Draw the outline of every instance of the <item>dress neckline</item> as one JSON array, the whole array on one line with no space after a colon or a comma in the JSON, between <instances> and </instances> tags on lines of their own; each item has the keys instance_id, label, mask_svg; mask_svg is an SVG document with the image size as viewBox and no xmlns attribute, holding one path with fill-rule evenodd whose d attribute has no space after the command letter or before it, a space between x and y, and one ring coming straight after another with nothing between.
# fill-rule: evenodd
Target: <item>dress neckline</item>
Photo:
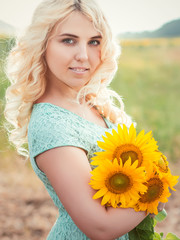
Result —
<instances>
[{"instance_id":1,"label":"dress neckline","mask_svg":"<svg viewBox=\"0 0 180 240\"><path fill-rule=\"evenodd\" d=\"M106 127L104 127L100 125L90 121L71 111L67 109L51 103L46 102L42 102L40 103L36 103L32 106L36 106L40 105L38 106L44 105L48 105L58 109L60 109L73 115L80 119L96 126L100 127L104 129L109 129L110 127L110 125L107 119L102 115L101 116L103 120L105 123Z\"/></svg>"}]
</instances>

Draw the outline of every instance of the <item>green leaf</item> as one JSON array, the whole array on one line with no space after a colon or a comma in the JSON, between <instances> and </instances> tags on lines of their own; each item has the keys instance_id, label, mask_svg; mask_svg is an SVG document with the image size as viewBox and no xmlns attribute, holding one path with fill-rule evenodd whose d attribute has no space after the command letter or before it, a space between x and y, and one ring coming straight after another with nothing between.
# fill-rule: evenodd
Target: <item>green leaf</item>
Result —
<instances>
[{"instance_id":1,"label":"green leaf","mask_svg":"<svg viewBox=\"0 0 180 240\"><path fill-rule=\"evenodd\" d=\"M180 240L180 238L176 236L176 235L172 233L168 233L166 236L165 240Z\"/></svg>"},{"instance_id":2,"label":"green leaf","mask_svg":"<svg viewBox=\"0 0 180 240\"><path fill-rule=\"evenodd\" d=\"M160 236L163 238L164 233L162 232L161 231Z\"/></svg>"},{"instance_id":3,"label":"green leaf","mask_svg":"<svg viewBox=\"0 0 180 240\"><path fill-rule=\"evenodd\" d=\"M162 240L162 239L161 235L156 232L155 231L153 238L153 240Z\"/></svg>"},{"instance_id":4,"label":"green leaf","mask_svg":"<svg viewBox=\"0 0 180 240\"><path fill-rule=\"evenodd\" d=\"M157 224L157 221L154 217L154 222L153 226L154 228Z\"/></svg>"},{"instance_id":5,"label":"green leaf","mask_svg":"<svg viewBox=\"0 0 180 240\"><path fill-rule=\"evenodd\" d=\"M166 217L167 215L167 213L165 209L164 209L156 215L155 218L156 221L159 222L163 221Z\"/></svg>"},{"instance_id":6,"label":"green leaf","mask_svg":"<svg viewBox=\"0 0 180 240\"><path fill-rule=\"evenodd\" d=\"M154 223L154 219L152 218L148 215L140 224L136 226L136 228L147 231L150 231L154 233L154 226L153 228Z\"/></svg>"},{"instance_id":7,"label":"green leaf","mask_svg":"<svg viewBox=\"0 0 180 240\"><path fill-rule=\"evenodd\" d=\"M144 220L131 231L129 233L129 240L153 240L154 230L154 226L153 228L154 222L153 218L152 218L148 215Z\"/></svg>"},{"instance_id":8,"label":"green leaf","mask_svg":"<svg viewBox=\"0 0 180 240\"><path fill-rule=\"evenodd\" d=\"M129 234L129 240L147 240L147 239L149 240L153 240L153 236L154 234L152 232L148 231L144 231L140 229L136 228L135 228L127 234Z\"/></svg>"}]
</instances>

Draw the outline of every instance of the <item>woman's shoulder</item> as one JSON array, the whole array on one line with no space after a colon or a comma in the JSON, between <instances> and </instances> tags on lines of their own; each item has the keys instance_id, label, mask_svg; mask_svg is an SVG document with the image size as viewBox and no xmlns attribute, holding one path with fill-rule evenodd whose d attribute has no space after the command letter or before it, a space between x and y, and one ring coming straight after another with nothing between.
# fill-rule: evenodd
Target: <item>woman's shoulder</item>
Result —
<instances>
[{"instance_id":1,"label":"woman's shoulder","mask_svg":"<svg viewBox=\"0 0 180 240\"><path fill-rule=\"evenodd\" d=\"M72 118L76 117L67 110L55 105L47 103L38 103L33 106L33 108L28 128L28 139L29 149L36 155L39 153L54 147L69 145L73 145L75 141L81 142L77 139L79 139L79 132L81 127L77 128L76 125L77 120ZM81 146L79 142L79 145Z\"/></svg>"},{"instance_id":2,"label":"woman's shoulder","mask_svg":"<svg viewBox=\"0 0 180 240\"><path fill-rule=\"evenodd\" d=\"M34 104L33 107L30 119L30 124L29 122L30 127L43 128L47 128L47 126L59 126L63 124L66 124L67 127L69 121L74 122L72 121L73 115L68 110L53 104L49 103L36 103L38 104Z\"/></svg>"},{"instance_id":3,"label":"woman's shoulder","mask_svg":"<svg viewBox=\"0 0 180 240\"><path fill-rule=\"evenodd\" d=\"M59 132L63 133L71 131L76 125L77 124L77 120L75 114L72 113L66 109L50 103L37 103L39 104L34 104L31 115L28 130L28 134L39 134L43 133L43 135L47 135L52 134Z\"/></svg>"},{"instance_id":4,"label":"woman's shoulder","mask_svg":"<svg viewBox=\"0 0 180 240\"><path fill-rule=\"evenodd\" d=\"M33 105L32 114L31 113L31 118L39 118L41 115L42 119L43 117L47 118L51 118L57 116L61 117L59 116L64 115L68 115L68 110L57 105L52 104L47 102L43 102L41 103L37 103Z\"/></svg>"},{"instance_id":5,"label":"woman's shoulder","mask_svg":"<svg viewBox=\"0 0 180 240\"><path fill-rule=\"evenodd\" d=\"M51 103L41 102L43 103L38 103L33 105L33 107L30 119L29 128L47 128L49 125L52 129L53 126L56 126L61 127L64 123L66 127L64 130L68 128L68 127L72 128L76 127L87 128L101 128L101 126L94 124L96 123L91 122L77 114L67 109ZM103 117L105 122L107 126L107 128L111 128L110 129L115 127L115 124L111 122L111 121L104 117Z\"/></svg>"},{"instance_id":6,"label":"woman's shoulder","mask_svg":"<svg viewBox=\"0 0 180 240\"><path fill-rule=\"evenodd\" d=\"M35 155L48 149L59 146L71 145L75 145L84 149L88 150L91 145L97 145L96 142L101 139L101 136L105 134L105 131L112 131L110 130L116 126L106 119L105 120L108 128L104 128L95 124L84 119L78 115L68 110L53 104L49 103L37 103L39 104L34 104L28 128L28 140L29 148Z\"/></svg>"}]
</instances>

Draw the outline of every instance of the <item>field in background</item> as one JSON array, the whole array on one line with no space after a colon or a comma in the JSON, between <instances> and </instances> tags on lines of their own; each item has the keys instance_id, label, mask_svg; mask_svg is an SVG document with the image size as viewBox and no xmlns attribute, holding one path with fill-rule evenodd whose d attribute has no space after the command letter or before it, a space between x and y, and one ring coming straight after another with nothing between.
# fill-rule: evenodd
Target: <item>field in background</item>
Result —
<instances>
[{"instance_id":1,"label":"field in background","mask_svg":"<svg viewBox=\"0 0 180 240\"><path fill-rule=\"evenodd\" d=\"M138 131L144 128L146 132L152 130L155 137L159 144L161 150L167 155L174 174L179 176L180 172L179 166L180 156L180 99L179 95L180 89L180 38L175 39L162 39L123 41L121 42L122 52L119 62L119 69L111 85L123 98L125 105L125 109L137 124ZM5 90L8 85L3 69L5 59L7 52L13 44L13 40L8 40L1 38L0 41L0 196L0 239L5 240L21 240L28 239L35 240L44 239L52 226L56 218L58 213L43 186L31 169L29 164L24 165L23 161L19 160L13 149L8 143L7 136L3 127L3 123L4 119L3 115ZM157 226L157 231L166 233L170 231L180 236L179 208L180 186L178 183L177 192L173 193L166 207L168 212L168 216L166 220Z\"/></svg>"},{"instance_id":2,"label":"field in background","mask_svg":"<svg viewBox=\"0 0 180 240\"><path fill-rule=\"evenodd\" d=\"M4 118L3 113L5 101L4 97L5 95L5 91L9 83L4 72L5 64L5 60L9 51L12 47L14 43L14 40L12 39L8 39L4 37L4 39L1 35L0 40L0 168L4 158L12 155L13 154L12 147L10 147L8 142L6 132L4 128Z\"/></svg>"},{"instance_id":3,"label":"field in background","mask_svg":"<svg viewBox=\"0 0 180 240\"><path fill-rule=\"evenodd\" d=\"M145 129L146 132L152 130L155 138L158 141L161 152L162 151L167 155L169 160L174 162L180 160L180 99L180 38L175 39L163 39L129 40L121 42L122 52L119 62L119 69L114 80L111 85L123 98L125 105L125 109L129 115L131 115L134 121L137 122L137 130Z\"/></svg>"}]
</instances>

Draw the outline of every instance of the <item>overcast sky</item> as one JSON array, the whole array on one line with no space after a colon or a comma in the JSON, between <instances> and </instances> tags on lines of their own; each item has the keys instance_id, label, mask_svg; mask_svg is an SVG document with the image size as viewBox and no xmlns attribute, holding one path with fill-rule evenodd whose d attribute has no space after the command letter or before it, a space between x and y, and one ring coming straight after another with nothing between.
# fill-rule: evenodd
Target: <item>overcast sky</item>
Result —
<instances>
[{"instance_id":1,"label":"overcast sky","mask_svg":"<svg viewBox=\"0 0 180 240\"><path fill-rule=\"evenodd\" d=\"M168 21L180 18L180 0L98 0L99 3L106 15L115 34L123 32L132 31L154 30L158 28ZM14 26L19 29L23 29L25 26L29 24L33 11L38 4L42 0L0 0L0 19Z\"/></svg>"}]
</instances>

